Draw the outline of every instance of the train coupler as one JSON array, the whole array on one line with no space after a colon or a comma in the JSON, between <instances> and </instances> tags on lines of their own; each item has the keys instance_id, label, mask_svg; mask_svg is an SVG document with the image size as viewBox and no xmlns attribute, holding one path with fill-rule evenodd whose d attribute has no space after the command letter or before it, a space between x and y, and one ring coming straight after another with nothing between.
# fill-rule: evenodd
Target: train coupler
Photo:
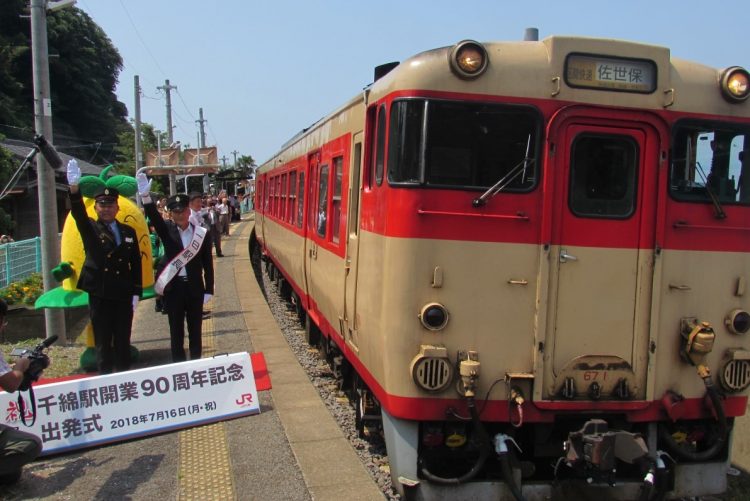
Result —
<instances>
[{"instance_id":1,"label":"train coupler","mask_svg":"<svg viewBox=\"0 0 750 501\"><path fill-rule=\"evenodd\" d=\"M586 422L580 430L570 433L564 445L566 453L564 457L565 464L590 483L605 482L614 486L618 460L630 464L640 461L648 455L648 448L644 439L640 435L621 430L610 430L606 421L599 419L593 419Z\"/></svg>"}]
</instances>

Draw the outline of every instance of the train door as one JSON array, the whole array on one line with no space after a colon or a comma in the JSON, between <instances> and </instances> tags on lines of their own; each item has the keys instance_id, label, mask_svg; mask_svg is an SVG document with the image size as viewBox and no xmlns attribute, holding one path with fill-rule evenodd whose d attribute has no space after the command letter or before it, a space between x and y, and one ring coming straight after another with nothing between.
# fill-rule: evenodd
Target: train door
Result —
<instances>
[{"instance_id":1,"label":"train door","mask_svg":"<svg viewBox=\"0 0 750 501\"><path fill-rule=\"evenodd\" d=\"M342 333L349 344L356 348L358 344L356 314L356 300L359 247L359 214L363 135L360 131L352 137L353 152L350 169L349 198L349 207L345 265L344 308L343 329Z\"/></svg>"},{"instance_id":2,"label":"train door","mask_svg":"<svg viewBox=\"0 0 750 501\"><path fill-rule=\"evenodd\" d=\"M325 242L329 228L329 182L331 171L329 163L321 161L320 151L308 156L309 173L308 194L308 213L307 242L308 246L307 257L307 280L309 297L314 298L319 303L311 304L312 319L320 326L322 311L326 305L321 303L325 301L326 293L325 284L327 280L326 274L331 272L324 260L320 261L321 242Z\"/></svg>"},{"instance_id":3,"label":"train door","mask_svg":"<svg viewBox=\"0 0 750 501\"><path fill-rule=\"evenodd\" d=\"M557 147L551 164L554 180L551 221L550 288L547 334L547 347L551 338L553 350L546 355L545 396L549 398L632 399L645 399L648 357L656 204L660 142L657 129L642 121L619 121L610 113L600 118L569 116L550 128L550 143Z\"/></svg>"},{"instance_id":4,"label":"train door","mask_svg":"<svg viewBox=\"0 0 750 501\"><path fill-rule=\"evenodd\" d=\"M311 264L317 256L317 245L314 240L315 230L315 226L317 221L316 204L316 190L318 175L318 169L320 156L319 151L309 155L306 170L307 176L306 191L304 199L306 204L305 214L307 215L304 223L305 243L305 261L304 271L307 297L312 297L311 278ZM313 311L313 303L308 304L308 311L312 312L315 319L317 322L317 313Z\"/></svg>"}]
</instances>

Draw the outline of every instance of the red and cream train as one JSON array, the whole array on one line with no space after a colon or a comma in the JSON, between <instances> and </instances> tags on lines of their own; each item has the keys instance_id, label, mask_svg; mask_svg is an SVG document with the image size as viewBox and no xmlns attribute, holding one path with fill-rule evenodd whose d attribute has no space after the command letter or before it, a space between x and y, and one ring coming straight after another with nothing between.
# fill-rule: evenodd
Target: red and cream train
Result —
<instances>
[{"instance_id":1,"label":"red and cream train","mask_svg":"<svg viewBox=\"0 0 750 501\"><path fill-rule=\"evenodd\" d=\"M250 243L305 316L310 342L319 342L355 393L360 424L381 420L395 487L408 499L579 498L579 494L648 499L717 493L724 491L734 418L745 413L750 382L750 129L749 74L742 68L716 69L672 57L668 48L616 40L553 36L540 41L484 43L465 41L376 69L376 81L344 105L293 138L257 171L255 229Z\"/></svg>"}]
</instances>

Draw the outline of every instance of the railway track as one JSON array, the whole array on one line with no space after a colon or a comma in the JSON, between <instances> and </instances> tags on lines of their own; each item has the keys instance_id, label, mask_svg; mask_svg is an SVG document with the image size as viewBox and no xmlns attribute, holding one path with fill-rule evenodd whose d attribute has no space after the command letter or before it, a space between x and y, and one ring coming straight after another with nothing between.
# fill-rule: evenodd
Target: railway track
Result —
<instances>
[{"instance_id":1,"label":"railway track","mask_svg":"<svg viewBox=\"0 0 750 501\"><path fill-rule=\"evenodd\" d=\"M304 326L300 321L293 305L281 296L276 282L269 279L258 260L254 258L253 267L258 281L279 327L303 368L320 395L326 406L357 453L361 461L383 492L386 499L399 501L400 497L392 487L388 459L384 442L379 433L372 433L363 438L357 428L355 420L355 409L346 392L342 390L340 381L318 349L309 345L305 338Z\"/></svg>"}]
</instances>

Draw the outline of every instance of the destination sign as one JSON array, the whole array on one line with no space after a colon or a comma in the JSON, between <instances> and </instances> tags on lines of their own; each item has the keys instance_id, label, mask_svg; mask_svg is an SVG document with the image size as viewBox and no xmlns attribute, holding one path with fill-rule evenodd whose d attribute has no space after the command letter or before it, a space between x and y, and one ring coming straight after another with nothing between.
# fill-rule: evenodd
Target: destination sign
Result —
<instances>
[{"instance_id":1,"label":"destination sign","mask_svg":"<svg viewBox=\"0 0 750 501\"><path fill-rule=\"evenodd\" d=\"M626 59L577 54L572 54L567 57L566 64L566 82L572 87L577 87L645 93L653 92L656 88L656 66L654 62L646 60Z\"/></svg>"}]
</instances>

